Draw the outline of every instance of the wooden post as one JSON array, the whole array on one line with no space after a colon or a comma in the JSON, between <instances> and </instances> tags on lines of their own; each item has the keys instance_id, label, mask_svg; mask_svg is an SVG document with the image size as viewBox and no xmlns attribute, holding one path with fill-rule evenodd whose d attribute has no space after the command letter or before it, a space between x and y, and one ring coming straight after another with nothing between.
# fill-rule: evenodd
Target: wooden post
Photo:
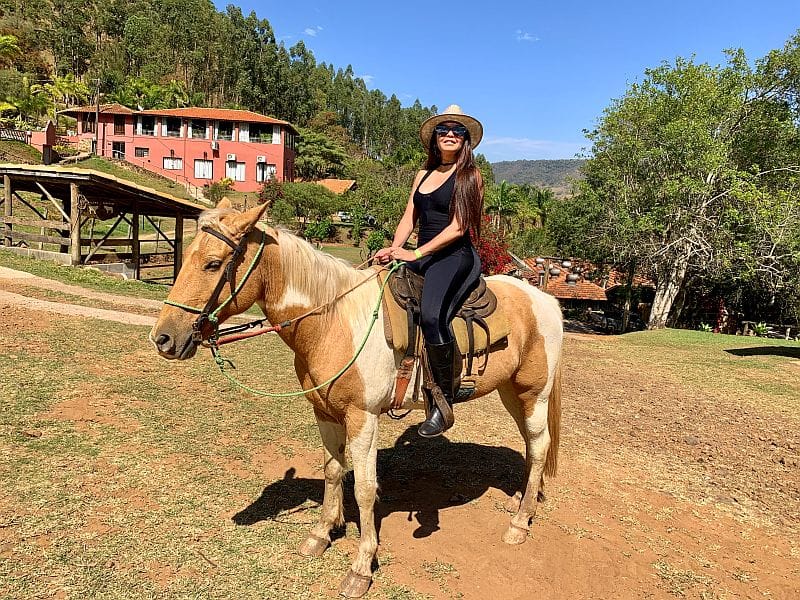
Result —
<instances>
[{"instance_id":1,"label":"wooden post","mask_svg":"<svg viewBox=\"0 0 800 600\"><path fill-rule=\"evenodd\" d=\"M175 233L173 265L173 283L175 282L182 265L183 241L183 218L182 214L178 213L175 219Z\"/></svg>"},{"instance_id":2,"label":"wooden post","mask_svg":"<svg viewBox=\"0 0 800 600\"><path fill-rule=\"evenodd\" d=\"M134 279L139 280L140 278L140 255L139 232L139 224L140 216L135 207L132 216L132 259L134 266Z\"/></svg>"},{"instance_id":3,"label":"wooden post","mask_svg":"<svg viewBox=\"0 0 800 600\"><path fill-rule=\"evenodd\" d=\"M12 199L12 185L10 176L4 174L4 214L7 218L13 216ZM13 242L11 235L12 227L12 223L5 223L5 234L4 243L6 247L11 247Z\"/></svg>"},{"instance_id":4,"label":"wooden post","mask_svg":"<svg viewBox=\"0 0 800 600\"><path fill-rule=\"evenodd\" d=\"M80 234L81 216L79 202L79 186L74 183L70 183L70 235L71 239L70 244L70 264L73 266L79 266L81 263L81 238Z\"/></svg>"}]
</instances>

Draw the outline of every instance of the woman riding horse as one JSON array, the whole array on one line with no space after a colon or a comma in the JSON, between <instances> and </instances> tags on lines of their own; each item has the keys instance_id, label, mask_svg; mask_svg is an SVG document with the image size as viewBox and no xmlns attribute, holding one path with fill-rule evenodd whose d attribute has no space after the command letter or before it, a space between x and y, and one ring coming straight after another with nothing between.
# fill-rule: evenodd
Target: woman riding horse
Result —
<instances>
[{"instance_id":1,"label":"woman riding horse","mask_svg":"<svg viewBox=\"0 0 800 600\"><path fill-rule=\"evenodd\" d=\"M458 389L462 363L451 325L455 314L478 283L481 269L480 260L472 242L471 233L478 239L483 205L483 184L480 172L476 167L472 150L480 143L483 126L474 118L463 113L459 106L451 105L442 113L426 120L420 128L420 137L428 152L425 168L417 173L404 214L396 230L392 245L377 252L376 259L384 264L392 260L406 261L412 270L425 277L420 308L420 320L431 373L450 406ZM449 428L438 405L429 398L428 418L420 426L417 433L424 437L437 437ZM403 248L418 221L420 226L417 247L412 251Z\"/></svg>"}]
</instances>

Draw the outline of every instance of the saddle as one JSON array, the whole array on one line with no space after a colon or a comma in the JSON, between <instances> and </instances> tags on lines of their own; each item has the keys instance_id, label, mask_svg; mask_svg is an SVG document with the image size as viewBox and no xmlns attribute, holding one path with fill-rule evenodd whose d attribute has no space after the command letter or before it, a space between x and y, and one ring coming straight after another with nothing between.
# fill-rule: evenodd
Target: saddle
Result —
<instances>
[{"instance_id":1,"label":"saddle","mask_svg":"<svg viewBox=\"0 0 800 600\"><path fill-rule=\"evenodd\" d=\"M389 277L388 286L391 294L383 296L384 324L384 333L388 343L396 350L404 354L398 373L395 394L395 408L401 404L412 375L417 356L423 353L419 328L419 313L424 277L415 273L403 265ZM466 361L466 372L462 380L463 396L469 397L474 389L473 362L476 357L483 357L483 364L477 369L480 373L486 368L491 348L506 338L510 332L510 325L502 309L498 308L496 297L481 275L478 284L458 311L451 324L459 352ZM382 280L387 276L381 274Z\"/></svg>"}]
</instances>

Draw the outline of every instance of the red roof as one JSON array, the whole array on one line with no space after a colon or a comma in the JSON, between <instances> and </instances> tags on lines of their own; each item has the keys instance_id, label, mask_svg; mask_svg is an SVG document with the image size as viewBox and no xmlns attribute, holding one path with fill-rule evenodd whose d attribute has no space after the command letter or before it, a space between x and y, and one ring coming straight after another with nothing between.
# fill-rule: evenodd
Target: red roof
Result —
<instances>
[{"instance_id":1,"label":"red roof","mask_svg":"<svg viewBox=\"0 0 800 600\"><path fill-rule=\"evenodd\" d=\"M137 111L116 103L112 104L101 105L100 112L110 114L138 114L158 116L168 116L192 119L199 119L271 124L277 124L285 126L297 133L295 129L289 122L277 119L247 110L210 108L204 107L193 107L170 109L154 109ZM75 107L62 111L63 114L95 113L96 107L92 106L84 106L82 107Z\"/></svg>"},{"instance_id":2,"label":"red roof","mask_svg":"<svg viewBox=\"0 0 800 600\"><path fill-rule=\"evenodd\" d=\"M136 111L118 103L111 103L107 104L101 104L100 107L99 112L105 114L121 114L125 115L134 114ZM72 107L59 112L62 114L67 114L74 113L78 114L83 113L94 113L98 110L96 106L84 106L82 107Z\"/></svg>"},{"instance_id":3,"label":"red roof","mask_svg":"<svg viewBox=\"0 0 800 600\"><path fill-rule=\"evenodd\" d=\"M607 301L605 290L596 284L581 278L572 285L566 282L566 277L570 272L569 268L562 267L560 261L552 264L560 270L559 274L554 276L546 273L547 280L543 290L559 299L572 300ZM534 258L527 258L523 260L531 271L529 278L532 284L538 286L541 275L546 270L536 263Z\"/></svg>"}]
</instances>

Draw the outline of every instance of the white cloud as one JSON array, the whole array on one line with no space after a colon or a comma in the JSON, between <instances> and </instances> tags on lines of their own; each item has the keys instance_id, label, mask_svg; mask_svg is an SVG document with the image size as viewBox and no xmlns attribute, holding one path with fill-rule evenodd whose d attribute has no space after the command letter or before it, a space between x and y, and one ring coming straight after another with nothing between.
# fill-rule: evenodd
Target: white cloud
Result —
<instances>
[{"instance_id":1,"label":"white cloud","mask_svg":"<svg viewBox=\"0 0 800 600\"><path fill-rule=\"evenodd\" d=\"M374 77L374 76L367 74L363 75L357 75L355 76L361 79L368 85L373 81Z\"/></svg>"},{"instance_id":2,"label":"white cloud","mask_svg":"<svg viewBox=\"0 0 800 600\"><path fill-rule=\"evenodd\" d=\"M533 42L541 40L539 37L535 36L528 32L518 29L516 32L516 41Z\"/></svg>"},{"instance_id":3,"label":"white cloud","mask_svg":"<svg viewBox=\"0 0 800 600\"><path fill-rule=\"evenodd\" d=\"M588 142L567 142L526 138L502 137L486 137L482 141L477 151L484 154L490 162L518 160L561 159L574 158L584 147L588 146Z\"/></svg>"},{"instance_id":4,"label":"white cloud","mask_svg":"<svg viewBox=\"0 0 800 600\"><path fill-rule=\"evenodd\" d=\"M312 27L308 27L304 29L304 33L312 37L315 37L318 33L319 32L323 30L322 26L316 25L318 26Z\"/></svg>"}]
</instances>

